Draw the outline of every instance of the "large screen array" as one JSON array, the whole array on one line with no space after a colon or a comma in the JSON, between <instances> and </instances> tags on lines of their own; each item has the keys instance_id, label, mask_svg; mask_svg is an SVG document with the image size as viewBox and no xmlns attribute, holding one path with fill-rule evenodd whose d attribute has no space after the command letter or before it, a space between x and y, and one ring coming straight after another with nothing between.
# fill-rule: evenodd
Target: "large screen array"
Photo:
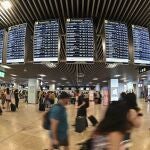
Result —
<instances>
[{"instance_id":1,"label":"large screen array","mask_svg":"<svg viewBox=\"0 0 150 150\"><path fill-rule=\"evenodd\" d=\"M94 44L93 21L90 19L68 19L66 25L66 60L69 62L93 62L93 54Z\"/></svg>"},{"instance_id":2,"label":"large screen array","mask_svg":"<svg viewBox=\"0 0 150 150\"><path fill-rule=\"evenodd\" d=\"M133 25L132 28L133 40L134 56L134 63L141 63L150 64L150 39L149 35L148 28L146 28L138 26Z\"/></svg>"},{"instance_id":3,"label":"large screen array","mask_svg":"<svg viewBox=\"0 0 150 150\"><path fill-rule=\"evenodd\" d=\"M7 63L22 63L24 62L25 52L25 42L26 34L27 24L22 24L20 25L14 26L9 28L8 31L8 36L7 51Z\"/></svg>"},{"instance_id":4,"label":"large screen array","mask_svg":"<svg viewBox=\"0 0 150 150\"><path fill-rule=\"evenodd\" d=\"M51 62L58 61L58 57L59 39L59 25L58 20L50 20L52 21L41 22L37 22L35 23L34 32L34 62L42 62L47 61Z\"/></svg>"},{"instance_id":5,"label":"large screen array","mask_svg":"<svg viewBox=\"0 0 150 150\"><path fill-rule=\"evenodd\" d=\"M125 24L114 22L109 21L105 20L105 41L106 57L106 62L125 62L127 63L129 59L128 53L128 33L127 26Z\"/></svg>"},{"instance_id":6,"label":"large screen array","mask_svg":"<svg viewBox=\"0 0 150 150\"><path fill-rule=\"evenodd\" d=\"M0 30L0 63L2 63L2 57L4 46L4 33L5 31L4 30Z\"/></svg>"}]
</instances>

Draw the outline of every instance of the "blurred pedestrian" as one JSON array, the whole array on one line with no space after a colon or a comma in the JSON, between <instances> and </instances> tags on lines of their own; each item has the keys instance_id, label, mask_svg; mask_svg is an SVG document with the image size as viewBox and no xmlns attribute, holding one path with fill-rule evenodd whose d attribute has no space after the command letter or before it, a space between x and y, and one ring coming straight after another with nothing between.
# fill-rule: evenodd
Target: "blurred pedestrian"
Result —
<instances>
[{"instance_id":1,"label":"blurred pedestrian","mask_svg":"<svg viewBox=\"0 0 150 150\"><path fill-rule=\"evenodd\" d=\"M69 148L68 149L69 144L68 137L68 128L67 115L65 106L69 103L70 99L70 95L65 92L63 92L59 95L58 100L58 104L53 105L53 107L51 109L50 116L49 114L50 124L50 128L51 128L50 132L50 136L52 144L52 149L56 149L55 148L59 149L60 146L64 146L64 150L68 150Z\"/></svg>"}]
</instances>

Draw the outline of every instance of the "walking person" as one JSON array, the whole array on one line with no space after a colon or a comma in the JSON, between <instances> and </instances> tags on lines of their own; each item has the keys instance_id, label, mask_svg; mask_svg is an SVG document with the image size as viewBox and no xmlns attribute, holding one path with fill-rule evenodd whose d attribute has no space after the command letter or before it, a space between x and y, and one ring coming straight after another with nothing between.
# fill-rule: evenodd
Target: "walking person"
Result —
<instances>
[{"instance_id":1,"label":"walking person","mask_svg":"<svg viewBox=\"0 0 150 150\"><path fill-rule=\"evenodd\" d=\"M16 108L18 108L19 102L19 96L18 95L19 93L17 88L14 92L14 95Z\"/></svg>"},{"instance_id":2,"label":"walking person","mask_svg":"<svg viewBox=\"0 0 150 150\"><path fill-rule=\"evenodd\" d=\"M7 106L6 104L6 110L9 111L10 111L10 106L11 100L11 96L9 88L7 88L6 91L5 96L6 94L6 102Z\"/></svg>"},{"instance_id":3,"label":"walking person","mask_svg":"<svg viewBox=\"0 0 150 150\"><path fill-rule=\"evenodd\" d=\"M6 96L4 92L2 91L1 95L2 105L2 109L6 109L5 108Z\"/></svg>"},{"instance_id":4,"label":"walking person","mask_svg":"<svg viewBox=\"0 0 150 150\"><path fill-rule=\"evenodd\" d=\"M64 148L64 150L69 150L68 133L68 128L67 115L65 106L69 103L70 99L70 95L65 92L63 92L59 95L58 100L58 104L53 105L53 108L52 106L51 111L49 116L50 122L50 126L51 128L50 133L51 145L52 149L57 149L55 148L59 149L60 146L63 146Z\"/></svg>"},{"instance_id":5,"label":"walking person","mask_svg":"<svg viewBox=\"0 0 150 150\"><path fill-rule=\"evenodd\" d=\"M131 132L133 128L137 128L140 127L141 123L141 116L140 118L141 113L137 113L133 112L133 110L129 108L125 101L117 101L119 102L114 102L109 105L108 108L104 117L98 125L96 129L92 135L90 140L87 141L86 145L85 145L88 150L102 150L106 149L113 150L127 150L126 147L123 142L124 138L126 134L130 129Z\"/></svg>"}]
</instances>

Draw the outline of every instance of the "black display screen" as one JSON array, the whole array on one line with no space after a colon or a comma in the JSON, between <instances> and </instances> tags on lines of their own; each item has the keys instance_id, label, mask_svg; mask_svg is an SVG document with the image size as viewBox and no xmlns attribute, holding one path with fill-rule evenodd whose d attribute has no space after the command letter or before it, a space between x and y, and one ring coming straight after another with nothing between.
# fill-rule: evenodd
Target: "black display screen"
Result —
<instances>
[{"instance_id":1,"label":"black display screen","mask_svg":"<svg viewBox=\"0 0 150 150\"><path fill-rule=\"evenodd\" d=\"M137 63L150 64L150 38L148 28L146 28L138 26L132 25L133 42L134 54L134 63Z\"/></svg>"},{"instance_id":2,"label":"black display screen","mask_svg":"<svg viewBox=\"0 0 150 150\"><path fill-rule=\"evenodd\" d=\"M58 52L60 47L59 34L59 24L58 20L50 20L52 21L41 22L37 22L35 23L34 32L34 62L53 62L58 61Z\"/></svg>"},{"instance_id":3,"label":"black display screen","mask_svg":"<svg viewBox=\"0 0 150 150\"><path fill-rule=\"evenodd\" d=\"M93 56L94 46L94 36L93 25L93 21L90 19L67 19L66 28L66 60L69 62L93 62L94 58Z\"/></svg>"},{"instance_id":4,"label":"black display screen","mask_svg":"<svg viewBox=\"0 0 150 150\"><path fill-rule=\"evenodd\" d=\"M13 26L8 29L8 34L7 51L7 63L23 63L25 58L24 59L25 55L25 42L26 34L27 24L20 24L22 25Z\"/></svg>"},{"instance_id":5,"label":"black display screen","mask_svg":"<svg viewBox=\"0 0 150 150\"><path fill-rule=\"evenodd\" d=\"M128 32L126 24L119 23L105 20L105 40L106 56L106 62L117 62L128 63L129 59L129 55L128 40Z\"/></svg>"},{"instance_id":6,"label":"black display screen","mask_svg":"<svg viewBox=\"0 0 150 150\"><path fill-rule=\"evenodd\" d=\"M2 63L2 57L4 46L4 34L5 30L1 29L3 30L0 30L0 63Z\"/></svg>"}]
</instances>

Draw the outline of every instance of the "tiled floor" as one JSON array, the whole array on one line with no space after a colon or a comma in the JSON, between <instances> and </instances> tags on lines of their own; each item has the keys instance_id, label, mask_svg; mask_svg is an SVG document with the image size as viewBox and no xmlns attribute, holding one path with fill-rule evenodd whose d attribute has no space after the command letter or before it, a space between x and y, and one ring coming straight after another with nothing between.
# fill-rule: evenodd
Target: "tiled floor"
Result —
<instances>
[{"instance_id":1,"label":"tiled floor","mask_svg":"<svg viewBox=\"0 0 150 150\"><path fill-rule=\"evenodd\" d=\"M4 112L2 116L0 116L0 150L42 150L46 148L48 148L49 142L48 133L46 130L42 129L41 125L43 112L39 112L38 110L38 106L36 105L27 104L21 103L20 105L20 109L16 112ZM150 129L149 131L150 125L150 104L145 103L140 100L140 105L143 110L144 114L143 120L143 124L141 128L134 131L133 132L132 136L133 142L133 146L131 150L150 150ZM68 119L70 126L70 144L71 142L70 149L73 150L77 150L79 149L77 145L76 144L81 142L88 138L94 128L91 126L83 133L81 134L74 132L74 128L72 126L74 123L76 111L73 105L70 105L67 107L68 111ZM102 110L106 109L102 106L98 105L94 106L92 103L91 106L89 110L88 111L89 114L93 114L98 118L103 115L101 114Z\"/></svg>"}]
</instances>

